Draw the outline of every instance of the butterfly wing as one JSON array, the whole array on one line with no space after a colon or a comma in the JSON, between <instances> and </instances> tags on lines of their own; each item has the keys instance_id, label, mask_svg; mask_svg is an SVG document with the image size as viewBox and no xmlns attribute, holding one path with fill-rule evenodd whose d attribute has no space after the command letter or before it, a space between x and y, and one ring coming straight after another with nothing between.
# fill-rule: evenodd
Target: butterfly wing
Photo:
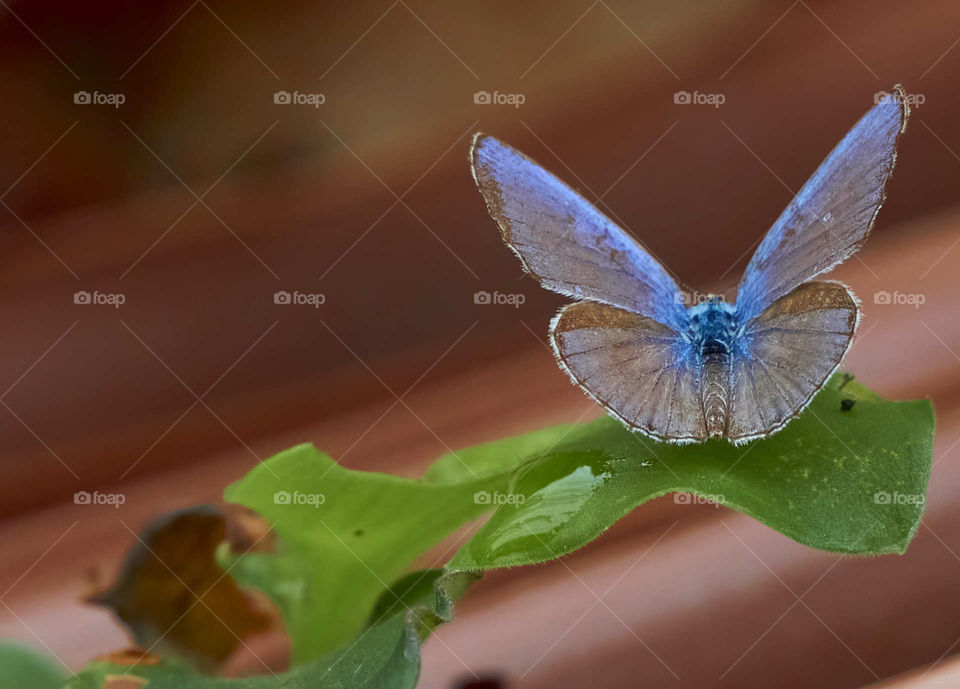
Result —
<instances>
[{"instance_id":1,"label":"butterfly wing","mask_svg":"<svg viewBox=\"0 0 960 689\"><path fill-rule=\"evenodd\" d=\"M637 242L576 192L530 159L493 137L477 134L470 154L473 174L490 213L500 226L503 238L519 257L525 270L538 279L544 287L577 299L588 299L628 310L677 329L682 329L686 316L680 291L674 280Z\"/></svg>"},{"instance_id":2,"label":"butterfly wing","mask_svg":"<svg viewBox=\"0 0 960 689\"><path fill-rule=\"evenodd\" d=\"M774 433L802 411L839 365L851 344L859 319L859 308L855 297L844 285L835 282L819 281L804 284L776 301L748 324L734 346L731 359L730 414L726 436L737 444Z\"/></svg>"},{"instance_id":3,"label":"butterfly wing","mask_svg":"<svg viewBox=\"0 0 960 689\"><path fill-rule=\"evenodd\" d=\"M903 88L898 85L894 94L889 95L867 112L834 149L791 202L764 238L752 258L740 283L737 296L737 310L743 322L757 315L799 285L832 268L856 252L868 235L885 197L885 187L895 165L897 140L904 129L909 112Z\"/></svg>"},{"instance_id":4,"label":"butterfly wing","mask_svg":"<svg viewBox=\"0 0 960 689\"><path fill-rule=\"evenodd\" d=\"M672 329L652 319L614 306L586 301L567 305L552 321L549 335L552 348L560 365L577 385L611 414L633 430L641 431L657 439L675 442L705 441L707 435L699 391L699 367L692 346Z\"/></svg>"}]
</instances>

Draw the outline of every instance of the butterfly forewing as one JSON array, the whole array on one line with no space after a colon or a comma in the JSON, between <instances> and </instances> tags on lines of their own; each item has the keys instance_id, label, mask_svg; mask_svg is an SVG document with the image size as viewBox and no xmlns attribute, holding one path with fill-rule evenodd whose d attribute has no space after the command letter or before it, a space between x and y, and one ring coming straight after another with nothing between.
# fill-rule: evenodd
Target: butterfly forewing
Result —
<instances>
[{"instance_id":1,"label":"butterfly forewing","mask_svg":"<svg viewBox=\"0 0 960 689\"><path fill-rule=\"evenodd\" d=\"M590 302L582 302L565 306L551 324L550 340L559 363L575 382L608 411L630 427L659 439L677 442L702 440L707 437L699 390L699 367L690 344L672 329L652 319L612 306Z\"/></svg>"},{"instance_id":2,"label":"butterfly forewing","mask_svg":"<svg viewBox=\"0 0 960 689\"><path fill-rule=\"evenodd\" d=\"M520 257L526 270L532 274L547 288L577 299L588 299L621 307L678 329L682 328L685 316L678 287L662 266L631 237L572 189L533 161L493 137L476 135L471 153L473 174L490 212L501 228L504 240Z\"/></svg>"},{"instance_id":3,"label":"butterfly forewing","mask_svg":"<svg viewBox=\"0 0 960 689\"><path fill-rule=\"evenodd\" d=\"M749 323L735 345L731 358L730 415L726 435L735 442L742 442L777 431L802 410L838 366L850 345L858 322L858 307L854 296L841 283L825 282L806 283L778 300Z\"/></svg>"},{"instance_id":4,"label":"butterfly forewing","mask_svg":"<svg viewBox=\"0 0 960 689\"><path fill-rule=\"evenodd\" d=\"M885 196L885 187L895 164L897 139L904 129L909 112L904 91L899 87L865 114L834 149L794 198L764 238L751 260L740 283L737 296L737 311L744 320L756 315L799 285L830 269L852 255L866 239Z\"/></svg>"}]
</instances>

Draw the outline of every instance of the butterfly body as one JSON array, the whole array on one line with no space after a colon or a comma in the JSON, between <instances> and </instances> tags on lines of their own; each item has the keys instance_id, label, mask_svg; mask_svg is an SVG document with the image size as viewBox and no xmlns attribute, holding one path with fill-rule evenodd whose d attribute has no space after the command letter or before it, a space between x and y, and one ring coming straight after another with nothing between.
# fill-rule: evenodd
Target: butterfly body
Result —
<instances>
[{"instance_id":1,"label":"butterfly body","mask_svg":"<svg viewBox=\"0 0 960 689\"><path fill-rule=\"evenodd\" d=\"M896 144L909 116L905 92L898 85L892 95L880 101L851 129L792 200L761 241L738 286L736 302L732 305L717 296L685 309L686 296L668 272L638 242L567 185L533 161L493 137L476 134L471 154L473 175L505 242L520 259L524 268L547 288L577 300L561 309L551 322L548 339L561 369L596 402L632 430L666 442L687 443L722 437L737 445L778 432L804 409L841 363L852 342L860 317L859 302L847 287L837 282L813 280L857 252L869 233L885 197L885 188L896 161Z\"/></svg>"},{"instance_id":2,"label":"butterfly body","mask_svg":"<svg viewBox=\"0 0 960 689\"><path fill-rule=\"evenodd\" d=\"M686 310L690 325L683 334L684 338L698 355L700 362L700 387L702 404L707 433L712 438L723 437L727 427L729 403L729 382L731 371L732 354L738 338L738 326L735 309L719 298L710 297L707 301Z\"/></svg>"}]
</instances>

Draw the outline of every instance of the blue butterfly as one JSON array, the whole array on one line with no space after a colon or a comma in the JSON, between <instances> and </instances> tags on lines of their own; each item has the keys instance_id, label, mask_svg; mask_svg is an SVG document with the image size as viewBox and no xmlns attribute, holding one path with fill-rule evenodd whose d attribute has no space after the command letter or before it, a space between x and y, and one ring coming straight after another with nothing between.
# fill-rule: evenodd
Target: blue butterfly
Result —
<instances>
[{"instance_id":1,"label":"blue butterfly","mask_svg":"<svg viewBox=\"0 0 960 689\"><path fill-rule=\"evenodd\" d=\"M860 318L859 301L845 285L832 281L810 281L855 254L867 237L885 197L885 187L895 164L897 142L909 116L904 90L898 85L855 125L808 180L760 243L739 284L735 305L716 297L687 308L688 297L660 264L630 236L567 185L527 157L491 136L476 134L471 151L472 173L506 244L519 256L524 268L546 288L579 300L562 308L550 324L549 339L560 367L594 400L631 429L663 441L683 443L722 437L736 444L772 435L798 415L840 364L851 343Z\"/></svg>"}]
</instances>

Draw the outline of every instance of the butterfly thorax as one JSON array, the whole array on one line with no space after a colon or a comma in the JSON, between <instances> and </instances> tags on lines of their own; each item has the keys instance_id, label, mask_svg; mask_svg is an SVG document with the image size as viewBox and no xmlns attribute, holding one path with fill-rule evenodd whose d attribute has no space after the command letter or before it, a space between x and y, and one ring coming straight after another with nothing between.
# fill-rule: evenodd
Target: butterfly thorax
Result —
<instances>
[{"instance_id":1,"label":"butterfly thorax","mask_svg":"<svg viewBox=\"0 0 960 689\"><path fill-rule=\"evenodd\" d=\"M723 437L727 428L729 404L729 387L732 347L737 335L738 325L734 309L719 297L712 296L705 302L688 309L689 326L684 336L691 344L697 356L700 369L699 379L701 400L707 432L710 437Z\"/></svg>"}]
</instances>

